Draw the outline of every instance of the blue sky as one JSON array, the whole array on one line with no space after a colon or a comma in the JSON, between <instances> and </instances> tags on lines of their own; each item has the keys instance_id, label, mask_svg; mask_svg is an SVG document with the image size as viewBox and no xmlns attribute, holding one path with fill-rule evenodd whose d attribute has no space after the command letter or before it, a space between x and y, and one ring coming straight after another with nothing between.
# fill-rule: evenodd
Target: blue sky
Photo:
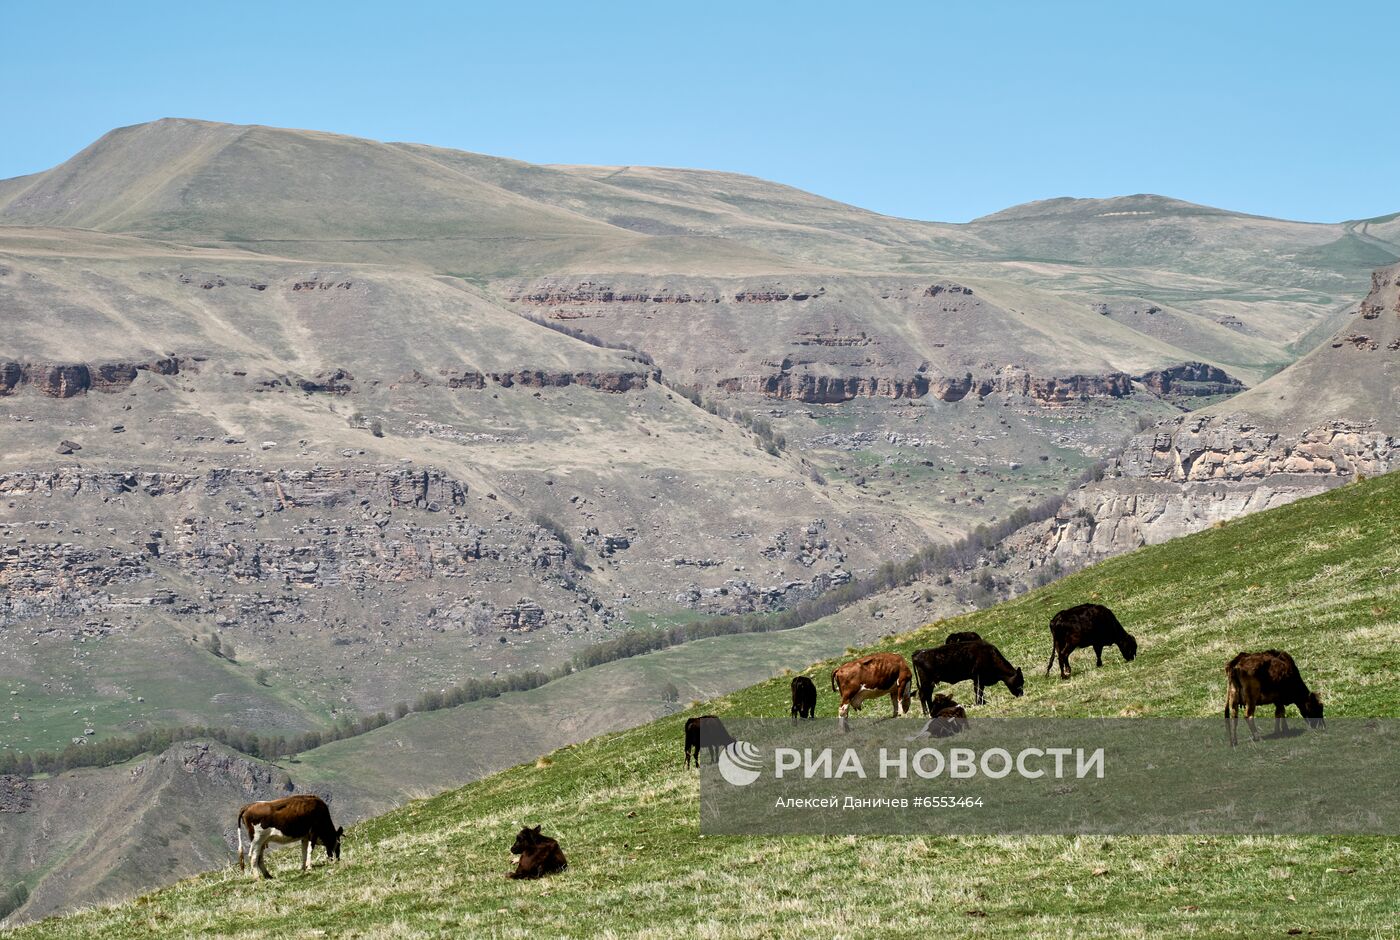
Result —
<instances>
[{"instance_id":1,"label":"blue sky","mask_svg":"<svg viewBox=\"0 0 1400 940\"><path fill-rule=\"evenodd\" d=\"M6 3L0 47L0 89L7 111L0 139L0 178L38 171L62 161L113 127L170 116L320 129L380 139L417 141L540 162L693 166L750 173L893 215L958 222L1032 199L1152 192L1243 211L1322 222L1400 211L1400 121L1396 117L1400 72L1393 63L1394 18L1384 3L1078 3L547 3L108 3Z\"/></svg>"}]
</instances>

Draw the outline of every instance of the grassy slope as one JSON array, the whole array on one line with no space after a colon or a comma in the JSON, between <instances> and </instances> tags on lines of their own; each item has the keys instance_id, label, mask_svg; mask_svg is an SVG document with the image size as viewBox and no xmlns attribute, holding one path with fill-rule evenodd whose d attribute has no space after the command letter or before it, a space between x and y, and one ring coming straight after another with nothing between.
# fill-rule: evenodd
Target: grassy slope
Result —
<instances>
[{"instance_id":1,"label":"grassy slope","mask_svg":"<svg viewBox=\"0 0 1400 940\"><path fill-rule=\"evenodd\" d=\"M1400 871L1393 840L1378 838L996 838L708 838L697 832L697 782L680 765L680 725L688 712L557 752L551 757L373 819L353 829L343 864L295 875L287 854L277 861L283 879L258 885L227 871L211 873L119 906L34 925L16 937L130 936L195 934L383 936L415 935L844 936L867 934L1146 936L1393 935L1400 925L1393 889ZM1016 715L1212 715L1221 707L1221 665L1239 648L1289 648L1334 715L1400 715L1392 668L1400 652L1400 549L1391 524L1400 505L1400 474L1392 474L1106 562L1009 603L893 639L882 647L912 651L955 629L976 629L1028 670L1028 694L1014 701L1000 688L990 694L989 712ZM1139 659L1127 666L1111 651L1099 671L1080 652L1076 677L1066 684L1039 674L1048 651L1045 623L1051 611L1090 597L1111 604L1142 643ZM569 873L538 884L506 881L508 840L526 819L558 835L573 861ZM779 677L704 706L725 716L785 713L787 678ZM820 713L831 715L833 698L823 693Z\"/></svg>"}]
</instances>

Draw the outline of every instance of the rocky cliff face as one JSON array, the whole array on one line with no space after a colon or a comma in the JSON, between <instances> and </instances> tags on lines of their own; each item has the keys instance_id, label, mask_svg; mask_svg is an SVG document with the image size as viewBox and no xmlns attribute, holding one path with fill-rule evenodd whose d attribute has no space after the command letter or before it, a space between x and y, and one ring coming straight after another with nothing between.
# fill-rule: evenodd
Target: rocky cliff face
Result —
<instances>
[{"instance_id":1,"label":"rocky cliff face","mask_svg":"<svg viewBox=\"0 0 1400 940\"><path fill-rule=\"evenodd\" d=\"M360 593L390 585L429 584L470 577L509 581L510 574L555 584L549 598L557 605L562 598L586 621L612 616L583 586L568 578L566 547L536 525L463 513L468 487L436 470L353 467L316 467L303 469L218 468L202 473L65 469L0 474L0 499L52 506L51 499L85 502L93 513L138 498L143 526L124 541L82 544L45 537L59 526L44 522L0 523L6 538L0 553L0 621L57 611L108 612L134 604L170 604L187 616L208 616L235 622L251 610L252 619L281 622L303 618L304 595L277 593L289 586L305 589L341 587ZM178 572L179 587L169 590L170 576Z\"/></svg>"},{"instance_id":2,"label":"rocky cliff face","mask_svg":"<svg viewBox=\"0 0 1400 940\"><path fill-rule=\"evenodd\" d=\"M1167 429L1135 438L1117 461L1124 477L1185 483L1207 481L1260 481L1282 473L1345 478L1358 474L1373 475L1386 472L1393 463L1400 440L1380 428L1380 422L1364 425L1334 420L1295 433L1259 425L1257 419L1244 413L1186 416Z\"/></svg>"},{"instance_id":3,"label":"rocky cliff face","mask_svg":"<svg viewBox=\"0 0 1400 940\"><path fill-rule=\"evenodd\" d=\"M1101 398L1125 398L1133 393L1133 378L1113 369L1063 367L1014 339L1024 330L1024 312L1004 308L957 281L832 277L828 283L766 279L676 279L668 283L591 279L555 279L502 285L501 296L529 319L587 339L641 349L654 356L673 380L701 388L815 404L838 404L858 399L915 399L930 395L947 402L1005 392L1050 407ZM1191 381L1184 369L1154 377L1160 383ZM1060 363L1075 361L1077 353L1058 356Z\"/></svg>"},{"instance_id":4,"label":"rocky cliff face","mask_svg":"<svg viewBox=\"0 0 1400 940\"><path fill-rule=\"evenodd\" d=\"M183 367L187 369L191 367L193 360L170 356L144 361L110 361L95 363L67 363L0 361L0 395L12 394L22 387L29 387L55 398L69 398L91 390L107 392L119 391L131 385L142 370L161 375L178 375Z\"/></svg>"},{"instance_id":5,"label":"rocky cliff face","mask_svg":"<svg viewBox=\"0 0 1400 940\"><path fill-rule=\"evenodd\" d=\"M1311 495L1358 478L1400 469L1400 409L1396 402L1397 353L1400 349L1400 268L1399 264L1374 273L1371 290L1353 318L1324 346L1224 406L1184 416L1165 426L1136 436L1106 471L1104 478L1071 494L1056 519L1015 536L1018 559L1026 568L1056 563L1076 568L1104 557L1194 532L1213 524ZM1180 393L1181 382L1207 387L1225 385L1228 375L1198 363L1139 377L1161 394Z\"/></svg>"},{"instance_id":6,"label":"rocky cliff face","mask_svg":"<svg viewBox=\"0 0 1400 940\"><path fill-rule=\"evenodd\" d=\"M1190 362L1166 369L1152 370L1136 377L1136 381L1155 394L1164 397L1170 396L1193 397L1234 394L1244 390L1244 384L1218 367L1198 362Z\"/></svg>"},{"instance_id":7,"label":"rocky cliff face","mask_svg":"<svg viewBox=\"0 0 1400 940\"><path fill-rule=\"evenodd\" d=\"M784 359L773 373L723 378L716 385L725 391L760 394L772 398L816 404L834 404L861 398L911 399L931 395L943 401L956 402L972 395L980 399L996 393L1021 396L1039 404L1055 406L1097 398L1123 398L1132 394L1133 380L1129 375L1117 372L1097 375L1037 376L1024 369L1010 367L977 378L970 372L957 377L917 373L906 376L829 376L799 370L803 364Z\"/></svg>"}]
</instances>

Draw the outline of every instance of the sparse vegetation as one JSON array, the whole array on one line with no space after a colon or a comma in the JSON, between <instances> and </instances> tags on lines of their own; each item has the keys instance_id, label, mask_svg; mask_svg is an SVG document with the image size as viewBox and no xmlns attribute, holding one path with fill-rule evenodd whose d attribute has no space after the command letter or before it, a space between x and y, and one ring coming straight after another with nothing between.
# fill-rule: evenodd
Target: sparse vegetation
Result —
<instances>
[{"instance_id":1,"label":"sparse vegetation","mask_svg":"<svg viewBox=\"0 0 1400 940\"><path fill-rule=\"evenodd\" d=\"M780 456L788 446L784 435L774 429L769 421L743 409L703 395L697 387L666 382L668 388L713 415L740 425L753 432L758 447L773 456Z\"/></svg>"},{"instance_id":2,"label":"sparse vegetation","mask_svg":"<svg viewBox=\"0 0 1400 940\"><path fill-rule=\"evenodd\" d=\"M27 887L22 883L15 883L0 895L0 921L26 902L29 894Z\"/></svg>"},{"instance_id":3,"label":"sparse vegetation","mask_svg":"<svg viewBox=\"0 0 1400 940\"><path fill-rule=\"evenodd\" d=\"M563 545L572 563L579 567L583 566L584 560L582 551L576 544L572 536L565 527L554 518L543 512L537 512L532 517L532 521L535 525L549 533Z\"/></svg>"},{"instance_id":4,"label":"sparse vegetation","mask_svg":"<svg viewBox=\"0 0 1400 940\"><path fill-rule=\"evenodd\" d=\"M654 360L649 354L628 343L610 341L575 327L535 314L523 314L524 319L546 328L600 348L611 349L628 352L638 361L647 365L654 365Z\"/></svg>"}]
</instances>

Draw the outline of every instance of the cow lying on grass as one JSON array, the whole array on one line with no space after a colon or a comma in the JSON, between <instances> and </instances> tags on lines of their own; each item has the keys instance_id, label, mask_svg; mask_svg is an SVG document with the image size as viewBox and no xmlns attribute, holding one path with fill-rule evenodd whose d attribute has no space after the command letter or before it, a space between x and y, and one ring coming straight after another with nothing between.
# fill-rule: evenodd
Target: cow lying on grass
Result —
<instances>
[{"instance_id":1,"label":"cow lying on grass","mask_svg":"<svg viewBox=\"0 0 1400 940\"><path fill-rule=\"evenodd\" d=\"M1051 618L1052 650L1046 669L1047 677L1058 657L1061 679L1069 679L1071 672L1069 657L1074 650L1092 647L1096 655L1096 666L1102 667L1102 651L1107 646L1117 646L1126 663L1135 659L1137 643L1134 637L1126 632L1110 609L1100 604L1084 604L1059 611Z\"/></svg>"},{"instance_id":2,"label":"cow lying on grass","mask_svg":"<svg viewBox=\"0 0 1400 940\"><path fill-rule=\"evenodd\" d=\"M931 716L921 731L922 735L937 738L951 737L969 728L969 722L964 708L955 701L951 695L940 693L933 697L929 709Z\"/></svg>"},{"instance_id":3,"label":"cow lying on grass","mask_svg":"<svg viewBox=\"0 0 1400 940\"><path fill-rule=\"evenodd\" d=\"M912 657L918 681L919 696L924 712L932 717L932 699L934 687L939 683L953 684L970 679L974 682L975 704L985 704L984 690L987 685L1002 681L1015 697L1020 697L1024 692L1024 679L1021 669L1013 666L995 646L982 640L949 643L939 647L915 651Z\"/></svg>"},{"instance_id":4,"label":"cow lying on grass","mask_svg":"<svg viewBox=\"0 0 1400 940\"><path fill-rule=\"evenodd\" d=\"M299 794L276 800L250 803L240 809L237 820L240 871L245 869L244 836L248 839L251 864L255 877L271 878L264 861L264 851L268 842L283 844L300 841L302 845L302 871L310 871L312 848L317 844L325 845L328 860L340 860L340 841L345 830L334 826L327 805L321 798L311 794Z\"/></svg>"},{"instance_id":5,"label":"cow lying on grass","mask_svg":"<svg viewBox=\"0 0 1400 940\"><path fill-rule=\"evenodd\" d=\"M530 828L522 828L511 848L511 853L520 856L515 870L507 876L513 879L536 879L552 873L564 871L569 864L556 839L542 836L540 825Z\"/></svg>"},{"instance_id":6,"label":"cow lying on grass","mask_svg":"<svg viewBox=\"0 0 1400 940\"><path fill-rule=\"evenodd\" d=\"M1239 707L1244 706L1252 740L1261 739L1253 718L1258 705L1275 705L1275 733L1287 732L1286 705L1295 704L1311 728L1324 728L1323 705L1317 693L1310 691L1301 676L1293 659L1287 652L1271 649L1257 653L1240 652L1226 667L1227 686L1225 716L1231 747L1236 746Z\"/></svg>"}]
</instances>

